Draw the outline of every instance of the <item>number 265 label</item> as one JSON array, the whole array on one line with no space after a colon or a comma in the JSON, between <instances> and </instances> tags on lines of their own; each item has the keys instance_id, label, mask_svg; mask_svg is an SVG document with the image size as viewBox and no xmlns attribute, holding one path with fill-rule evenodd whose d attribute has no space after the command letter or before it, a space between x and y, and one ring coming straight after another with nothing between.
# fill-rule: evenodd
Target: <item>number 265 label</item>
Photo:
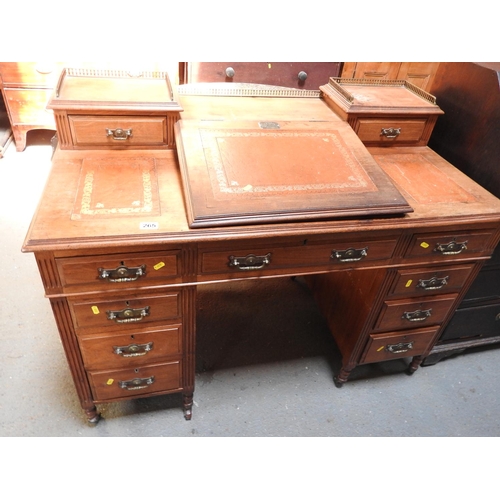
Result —
<instances>
[{"instance_id":1,"label":"number 265 label","mask_svg":"<svg viewBox=\"0 0 500 500\"><path fill-rule=\"evenodd\" d=\"M159 223L157 222L140 222L140 229L143 230L151 230L158 229L159 227Z\"/></svg>"}]
</instances>

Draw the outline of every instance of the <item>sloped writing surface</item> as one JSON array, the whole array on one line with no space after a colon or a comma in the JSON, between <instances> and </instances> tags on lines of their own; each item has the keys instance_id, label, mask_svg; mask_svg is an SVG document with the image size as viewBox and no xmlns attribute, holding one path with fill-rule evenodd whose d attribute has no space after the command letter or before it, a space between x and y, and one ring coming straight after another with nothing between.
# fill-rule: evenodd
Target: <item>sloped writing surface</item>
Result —
<instances>
[{"instance_id":1,"label":"sloped writing surface","mask_svg":"<svg viewBox=\"0 0 500 500\"><path fill-rule=\"evenodd\" d=\"M379 214L402 214L412 210L389 179L382 171L348 125L342 122L243 122L228 121L212 122L183 120L177 127L177 145L191 227L258 223L268 221L318 219Z\"/></svg>"}]
</instances>

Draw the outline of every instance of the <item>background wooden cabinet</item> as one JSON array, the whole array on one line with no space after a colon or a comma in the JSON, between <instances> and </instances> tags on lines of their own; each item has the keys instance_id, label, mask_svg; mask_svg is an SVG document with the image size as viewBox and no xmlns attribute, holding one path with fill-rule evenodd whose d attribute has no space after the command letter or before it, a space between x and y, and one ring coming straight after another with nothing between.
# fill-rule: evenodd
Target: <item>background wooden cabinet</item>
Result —
<instances>
[{"instance_id":1,"label":"background wooden cabinet","mask_svg":"<svg viewBox=\"0 0 500 500\"><path fill-rule=\"evenodd\" d=\"M341 75L342 78L379 79L406 80L428 92L440 63L436 62L344 62Z\"/></svg>"}]
</instances>

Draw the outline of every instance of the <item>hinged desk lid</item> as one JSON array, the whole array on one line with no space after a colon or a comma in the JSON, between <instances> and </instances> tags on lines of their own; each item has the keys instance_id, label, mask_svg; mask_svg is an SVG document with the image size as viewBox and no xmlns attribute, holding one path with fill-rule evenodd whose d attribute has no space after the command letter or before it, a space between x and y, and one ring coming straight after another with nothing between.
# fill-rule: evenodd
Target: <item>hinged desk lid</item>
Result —
<instances>
[{"instance_id":1,"label":"hinged desk lid","mask_svg":"<svg viewBox=\"0 0 500 500\"><path fill-rule=\"evenodd\" d=\"M402 214L413 210L374 160L348 124L343 122L267 121L212 121L182 120L176 124L176 139L190 227L203 227L286 221Z\"/></svg>"}]
</instances>

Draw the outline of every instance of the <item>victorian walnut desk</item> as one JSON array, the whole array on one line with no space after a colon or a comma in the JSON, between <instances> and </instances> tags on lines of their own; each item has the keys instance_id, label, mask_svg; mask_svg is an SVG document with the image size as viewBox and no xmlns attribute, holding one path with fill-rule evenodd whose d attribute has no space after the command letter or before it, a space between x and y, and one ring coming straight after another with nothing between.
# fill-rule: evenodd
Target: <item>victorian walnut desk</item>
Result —
<instances>
[{"instance_id":1,"label":"victorian walnut desk","mask_svg":"<svg viewBox=\"0 0 500 500\"><path fill-rule=\"evenodd\" d=\"M81 403L90 423L99 421L96 404L133 398L182 392L185 418L191 418L195 377L196 290L205 283L304 275L326 317L344 363L334 382L342 386L355 366L396 358L411 358L408 369L413 373L430 350L500 238L500 201L425 146L365 148L353 131L332 110L320 95L265 97L178 94L180 118L175 125L177 148L165 144L128 143L115 112L111 138L112 147L77 144L72 134L93 131L92 124L106 121L102 112L94 121L86 109L54 110L64 138L53 156L53 167L22 250L34 253ZM190 135L193 124L218 123L223 131L230 121L288 127L296 121L316 138L319 129L337 129L348 150L357 152L354 160L376 168L389 195L386 211L371 211L369 204L351 212L308 213L298 210L291 219L276 208L270 217L255 218L247 210L239 220L216 213L218 200L206 200L217 215L208 222L200 214L198 177L189 178L197 134ZM157 116L146 110L142 115L164 123ZM129 123L143 122L135 116Z\"/></svg>"}]
</instances>

